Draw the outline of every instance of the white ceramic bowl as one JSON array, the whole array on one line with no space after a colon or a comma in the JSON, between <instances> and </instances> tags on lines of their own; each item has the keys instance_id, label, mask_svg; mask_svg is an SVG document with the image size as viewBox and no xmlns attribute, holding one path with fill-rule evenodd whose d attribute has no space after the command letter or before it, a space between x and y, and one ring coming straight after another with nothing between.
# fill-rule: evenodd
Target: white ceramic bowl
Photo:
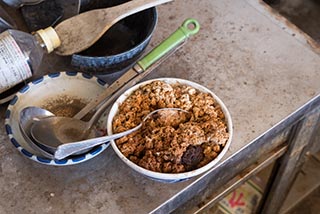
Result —
<instances>
[{"instance_id":1,"label":"white ceramic bowl","mask_svg":"<svg viewBox=\"0 0 320 214\"><path fill-rule=\"evenodd\" d=\"M84 103L92 100L108 86L102 81L93 76L75 72L59 72L47 75L31 82L18 92L11 101L6 112L5 124L6 130L11 142L23 155L32 160L42 164L63 166L64 165L68 165L77 164L88 160L96 156L106 149L109 144L104 144L94 148L83 154L60 160L49 159L42 156L36 151L25 141L19 128L19 116L22 109L28 106L33 106L42 107L49 100L66 95L73 98L81 99ZM101 129L106 129L106 114L100 118Z\"/></svg>"},{"instance_id":2,"label":"white ceramic bowl","mask_svg":"<svg viewBox=\"0 0 320 214\"><path fill-rule=\"evenodd\" d=\"M121 104L136 90L141 86L151 83L153 81L160 80L170 84L179 83L190 86L199 90L206 93L210 93L219 104L220 105L225 116L229 134L229 138L225 146L215 159L210 162L206 165L200 168L190 171L182 173L163 173L151 171L139 166L131 161L123 155L117 146L115 141L111 141L111 145L116 153L124 163L134 170L151 179L163 182L170 183L180 182L201 174L207 171L217 164L226 153L231 143L233 134L233 127L230 113L223 102L211 91L207 88L201 85L188 80L181 79L175 78L160 78L146 81L136 85L129 89L117 99L117 100L113 105L110 110L107 122L107 130L109 135L113 134L112 125L114 116L118 113L118 109Z\"/></svg>"}]
</instances>

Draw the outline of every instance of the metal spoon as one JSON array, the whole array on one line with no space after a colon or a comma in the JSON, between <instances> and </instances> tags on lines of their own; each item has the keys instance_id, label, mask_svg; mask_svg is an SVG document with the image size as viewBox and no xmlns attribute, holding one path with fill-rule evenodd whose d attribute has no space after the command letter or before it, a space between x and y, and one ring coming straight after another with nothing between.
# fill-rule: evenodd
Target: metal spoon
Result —
<instances>
[{"instance_id":1,"label":"metal spoon","mask_svg":"<svg viewBox=\"0 0 320 214\"><path fill-rule=\"evenodd\" d=\"M111 140L117 139L130 134L136 131L142 127L148 119L152 119L158 121L158 123L165 125L176 124L186 120L187 118L188 111L178 108L162 108L151 112L145 116L140 124L133 128L123 132L119 133L113 135L90 139L77 142L68 143L58 146L56 151L54 154L54 158L58 159L62 159L66 157L84 150L98 145L103 144ZM79 120L79 125L82 126L83 121ZM183 116L178 113L183 113Z\"/></svg>"},{"instance_id":2,"label":"metal spoon","mask_svg":"<svg viewBox=\"0 0 320 214\"><path fill-rule=\"evenodd\" d=\"M89 104L90 108L94 107L101 102L103 103L98 109L89 122L83 122L76 118L56 117L42 119L31 127L32 128L31 133L34 139L39 143L43 143L50 144L54 148L63 143L72 142L88 139L88 134L90 134L91 127L95 124L108 106L114 101L125 86L120 87L120 90L117 86L121 85L118 80L117 83L111 85L112 91L117 91L109 97L105 94L97 99L98 103ZM165 57L170 51L174 51L176 47L180 45L190 36L198 32L200 27L198 22L193 19L187 19L178 29L159 45L155 48L142 59L131 69L123 75L126 83L134 83L135 77L137 75L142 77L147 70L152 68L151 65L155 64Z\"/></svg>"},{"instance_id":3,"label":"metal spoon","mask_svg":"<svg viewBox=\"0 0 320 214\"><path fill-rule=\"evenodd\" d=\"M199 23L193 19L186 19L180 27L165 40L150 52L142 59L131 69L121 76L120 79L113 84L109 86L107 90L108 92L107 94L105 93L97 98L98 102L89 103L83 110L81 116L77 117L79 119L85 115L92 109L101 104L100 111L96 113L89 123L94 124L99 117L100 114L104 112L101 108L107 108L110 104L114 102L116 98L122 94L127 88L132 86L138 82L142 79L163 62L169 56L173 53L187 41L186 39L192 35L196 34L199 31L200 27ZM45 147L47 151L50 150L50 152L54 153L56 148L61 144L61 140L57 140L55 133L51 133L50 136L43 136L44 139L38 139L37 143ZM53 132L55 132L55 126L48 126L47 128L45 124L43 128L47 133L50 129ZM70 142L79 141L79 139L71 139L64 142ZM37 137L37 131L35 127L32 134ZM41 120L37 123L42 123L40 115L33 115ZM31 131L28 126L25 128L29 128L25 131L31 135ZM25 136L26 140L30 140L30 136ZM42 113L49 111L42 109ZM68 127L72 127L71 123ZM71 120L73 118L68 118ZM82 140L88 138L83 138ZM54 138L50 137L54 136Z\"/></svg>"},{"instance_id":4,"label":"metal spoon","mask_svg":"<svg viewBox=\"0 0 320 214\"><path fill-rule=\"evenodd\" d=\"M49 140L45 142L39 142L35 139L33 137L31 131L32 128L35 123L40 121L45 118L52 117L52 118L56 117L53 113L47 110L38 107L31 106L24 108L20 113L20 117L19 126L23 136L26 141L34 150L39 152L39 153L45 157L52 159L54 158L53 154L55 153L56 149L61 143L58 144L54 141ZM86 152L88 150L83 150L82 153ZM92 135L91 137L95 137L95 134L94 136Z\"/></svg>"},{"instance_id":5,"label":"metal spoon","mask_svg":"<svg viewBox=\"0 0 320 214\"><path fill-rule=\"evenodd\" d=\"M22 135L25 140L31 147L33 149L41 155L48 158L53 159L53 154L50 153L41 148L38 144L36 144L32 138L30 131L30 128L34 122L33 118L41 118L53 116L55 115L50 112L37 107L26 107L20 112L20 116L19 127L21 131Z\"/></svg>"},{"instance_id":6,"label":"metal spoon","mask_svg":"<svg viewBox=\"0 0 320 214\"><path fill-rule=\"evenodd\" d=\"M92 132L92 127L94 126L101 116L109 106L111 102L105 102L98 109L94 114L91 119L87 122L75 118L63 117L57 117L59 116L51 117L41 118L32 125L30 131L31 135L36 142L45 146L46 147L55 151L55 148L64 143L79 141L89 138L89 134L91 137L95 137L94 129Z\"/></svg>"}]
</instances>

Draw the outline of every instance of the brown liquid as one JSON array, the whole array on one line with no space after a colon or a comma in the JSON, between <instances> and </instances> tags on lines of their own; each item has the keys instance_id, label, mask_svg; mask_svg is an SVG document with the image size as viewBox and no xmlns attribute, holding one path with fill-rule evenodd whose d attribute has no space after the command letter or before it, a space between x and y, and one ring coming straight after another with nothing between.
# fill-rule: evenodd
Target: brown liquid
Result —
<instances>
[{"instance_id":1,"label":"brown liquid","mask_svg":"<svg viewBox=\"0 0 320 214\"><path fill-rule=\"evenodd\" d=\"M84 100L77 98L72 97L65 95L63 95L56 98L46 100L44 105L41 107L51 112L57 116L66 117L72 117L82 109L88 102ZM85 120L89 120L87 119L91 118L92 114L88 114L84 119Z\"/></svg>"}]
</instances>

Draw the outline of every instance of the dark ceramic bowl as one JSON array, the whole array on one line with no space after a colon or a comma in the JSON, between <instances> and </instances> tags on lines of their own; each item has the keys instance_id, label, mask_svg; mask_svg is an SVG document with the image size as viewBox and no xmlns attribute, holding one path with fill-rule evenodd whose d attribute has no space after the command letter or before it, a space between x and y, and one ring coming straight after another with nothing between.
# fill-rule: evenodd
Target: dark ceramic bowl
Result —
<instances>
[{"instance_id":1,"label":"dark ceramic bowl","mask_svg":"<svg viewBox=\"0 0 320 214\"><path fill-rule=\"evenodd\" d=\"M94 74L108 74L123 70L134 64L142 54L149 42L156 26L158 17L156 8L151 8L132 15L120 21L110 28L94 45L80 53L72 55L71 65L79 71ZM122 0L112 1L115 2L119 2L116 5L127 1ZM115 6L113 5L107 5L110 6Z\"/></svg>"}]
</instances>

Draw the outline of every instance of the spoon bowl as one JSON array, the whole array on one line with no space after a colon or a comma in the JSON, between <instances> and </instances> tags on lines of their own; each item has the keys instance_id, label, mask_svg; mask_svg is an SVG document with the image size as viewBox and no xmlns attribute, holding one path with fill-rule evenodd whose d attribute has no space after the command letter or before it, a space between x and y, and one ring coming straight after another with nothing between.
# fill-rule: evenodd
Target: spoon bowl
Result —
<instances>
[{"instance_id":1,"label":"spoon bowl","mask_svg":"<svg viewBox=\"0 0 320 214\"><path fill-rule=\"evenodd\" d=\"M54 152L58 146L64 143L73 142L95 137L98 135L94 129L94 127L101 116L109 106L109 102L104 102L98 109L94 114L91 119L87 122L81 120L74 117L73 118L67 117L61 117L57 116L53 117L39 118L36 123L33 124L31 128L31 134L34 140L39 144L44 145Z\"/></svg>"},{"instance_id":2,"label":"spoon bowl","mask_svg":"<svg viewBox=\"0 0 320 214\"><path fill-rule=\"evenodd\" d=\"M39 152L39 154L47 158L48 158L52 159L54 154L47 151L42 147L41 149L41 145L36 144L31 135L30 128L33 125L34 121L33 119L43 118L53 116L55 115L48 111L38 107L27 107L23 109L22 109L20 113L19 128L25 140L35 151Z\"/></svg>"},{"instance_id":3,"label":"spoon bowl","mask_svg":"<svg viewBox=\"0 0 320 214\"><path fill-rule=\"evenodd\" d=\"M92 137L96 137L95 131L92 131L92 129L87 130L87 124L89 123L78 119L67 117L61 117L56 116L52 117L48 117L39 119L35 119L30 129L31 136L38 144L42 145L54 154L58 146L65 143L83 140Z\"/></svg>"}]
</instances>

